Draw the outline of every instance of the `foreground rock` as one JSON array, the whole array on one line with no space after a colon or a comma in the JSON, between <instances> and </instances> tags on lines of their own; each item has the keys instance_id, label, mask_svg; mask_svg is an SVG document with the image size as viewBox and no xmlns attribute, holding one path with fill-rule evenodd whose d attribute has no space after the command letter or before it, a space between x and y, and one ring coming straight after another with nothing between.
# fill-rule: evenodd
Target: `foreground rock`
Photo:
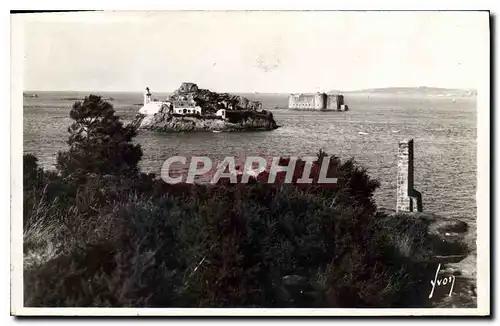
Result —
<instances>
[{"instance_id":1,"label":"foreground rock","mask_svg":"<svg viewBox=\"0 0 500 326\"><path fill-rule=\"evenodd\" d=\"M436 269L440 279L454 277L453 290L450 296L450 286L437 287L443 293L434 295L427 303L431 306L437 308L465 307L470 308L477 307L476 276L477 261L473 244L470 240L471 227L465 222L457 219L445 218L436 214L416 212L408 213L399 213L387 210L379 210L377 214L381 225L388 229L392 235L390 240L402 255L413 263L428 265L432 274L423 279L423 285L430 291L432 287L430 281L436 277ZM413 225L408 228L401 228L401 225Z\"/></svg>"},{"instance_id":2,"label":"foreground rock","mask_svg":"<svg viewBox=\"0 0 500 326\"><path fill-rule=\"evenodd\" d=\"M432 213L412 212L404 212L404 213L386 210L379 210L378 214L382 225L387 224L391 224L397 220L403 223L405 219L410 219L415 221L414 225L420 225L420 228L408 229L407 232L393 234L395 243L408 243L408 249L401 245L402 252L413 259L430 263L439 263L443 264L460 262L468 256L470 249L466 242L466 237L468 229L467 223L456 219L448 219ZM407 241L408 237L416 241L424 238L428 240L423 246L410 245L412 241Z\"/></svg>"}]
</instances>

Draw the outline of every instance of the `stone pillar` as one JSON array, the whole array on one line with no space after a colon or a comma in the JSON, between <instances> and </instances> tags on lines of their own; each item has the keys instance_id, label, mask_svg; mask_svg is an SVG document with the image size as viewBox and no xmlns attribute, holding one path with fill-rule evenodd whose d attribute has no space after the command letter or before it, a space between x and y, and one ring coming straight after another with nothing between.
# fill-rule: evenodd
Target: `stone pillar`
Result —
<instances>
[{"instance_id":1,"label":"stone pillar","mask_svg":"<svg viewBox=\"0 0 500 326\"><path fill-rule=\"evenodd\" d=\"M422 203L421 194L414 189L414 146L413 139L409 140L406 140L399 142L398 155L397 192L397 200L396 211L410 212L417 211L422 212Z\"/></svg>"}]
</instances>

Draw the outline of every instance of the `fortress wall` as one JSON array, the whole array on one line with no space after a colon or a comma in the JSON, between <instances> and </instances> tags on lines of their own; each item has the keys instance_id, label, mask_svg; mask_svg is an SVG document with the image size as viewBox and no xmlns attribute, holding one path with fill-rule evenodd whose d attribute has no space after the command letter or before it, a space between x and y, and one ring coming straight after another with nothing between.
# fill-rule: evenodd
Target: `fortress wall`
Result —
<instances>
[{"instance_id":1,"label":"fortress wall","mask_svg":"<svg viewBox=\"0 0 500 326\"><path fill-rule=\"evenodd\" d=\"M324 93L318 93L320 94L316 94L315 99L316 99L314 108L318 110L322 110L326 108L327 99L327 95Z\"/></svg>"},{"instance_id":2,"label":"fortress wall","mask_svg":"<svg viewBox=\"0 0 500 326\"><path fill-rule=\"evenodd\" d=\"M322 93L316 94L293 94L289 96L289 101L288 105L290 109L306 109L321 110L325 108L327 100L326 94Z\"/></svg>"},{"instance_id":3,"label":"fortress wall","mask_svg":"<svg viewBox=\"0 0 500 326\"><path fill-rule=\"evenodd\" d=\"M314 107L315 97L314 95L310 94L291 94L289 98L289 108L301 109Z\"/></svg>"},{"instance_id":4,"label":"fortress wall","mask_svg":"<svg viewBox=\"0 0 500 326\"><path fill-rule=\"evenodd\" d=\"M328 95L327 98L327 109L330 110L337 110L339 106L337 99L337 95Z\"/></svg>"},{"instance_id":5,"label":"fortress wall","mask_svg":"<svg viewBox=\"0 0 500 326\"><path fill-rule=\"evenodd\" d=\"M344 95L338 95L338 101L340 105L344 105L345 104Z\"/></svg>"},{"instance_id":6,"label":"fortress wall","mask_svg":"<svg viewBox=\"0 0 500 326\"><path fill-rule=\"evenodd\" d=\"M345 104L343 95L333 94L329 94L327 97L327 104L326 108L329 110L339 110L341 109L341 105Z\"/></svg>"}]
</instances>

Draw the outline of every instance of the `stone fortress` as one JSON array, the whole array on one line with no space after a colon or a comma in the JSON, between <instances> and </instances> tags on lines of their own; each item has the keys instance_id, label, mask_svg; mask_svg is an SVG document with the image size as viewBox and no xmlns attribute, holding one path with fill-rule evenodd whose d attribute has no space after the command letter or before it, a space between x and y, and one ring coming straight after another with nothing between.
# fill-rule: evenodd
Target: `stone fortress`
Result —
<instances>
[{"instance_id":1,"label":"stone fortress","mask_svg":"<svg viewBox=\"0 0 500 326\"><path fill-rule=\"evenodd\" d=\"M313 94L307 94L303 93L299 94L290 94L288 102L288 108L294 110L307 110L330 111L347 111L348 107L345 103L343 95L337 94L318 93Z\"/></svg>"}]
</instances>

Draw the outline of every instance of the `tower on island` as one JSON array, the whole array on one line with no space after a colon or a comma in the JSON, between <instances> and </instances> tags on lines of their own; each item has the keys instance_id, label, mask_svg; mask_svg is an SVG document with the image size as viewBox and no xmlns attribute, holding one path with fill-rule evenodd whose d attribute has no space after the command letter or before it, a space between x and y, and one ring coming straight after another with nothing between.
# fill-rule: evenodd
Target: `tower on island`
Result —
<instances>
[{"instance_id":1,"label":"tower on island","mask_svg":"<svg viewBox=\"0 0 500 326\"><path fill-rule=\"evenodd\" d=\"M143 99L144 105L145 105L151 102L151 94L149 88L150 87L146 87L144 94L144 101Z\"/></svg>"}]
</instances>

